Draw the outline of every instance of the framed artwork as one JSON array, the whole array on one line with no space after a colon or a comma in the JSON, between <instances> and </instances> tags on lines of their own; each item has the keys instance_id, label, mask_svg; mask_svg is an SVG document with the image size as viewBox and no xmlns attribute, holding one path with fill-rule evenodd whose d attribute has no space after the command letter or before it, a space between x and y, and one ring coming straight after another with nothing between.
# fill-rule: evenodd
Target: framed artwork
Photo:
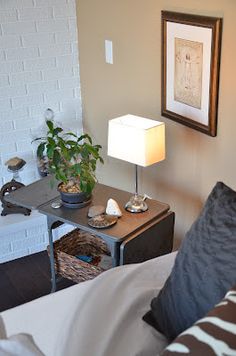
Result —
<instances>
[{"instance_id":1,"label":"framed artwork","mask_svg":"<svg viewBox=\"0 0 236 356\"><path fill-rule=\"evenodd\" d=\"M216 136L217 130L217 118L219 75L222 23L222 19L220 18L201 16L166 11L162 11L162 115L211 136Z\"/></svg>"}]
</instances>

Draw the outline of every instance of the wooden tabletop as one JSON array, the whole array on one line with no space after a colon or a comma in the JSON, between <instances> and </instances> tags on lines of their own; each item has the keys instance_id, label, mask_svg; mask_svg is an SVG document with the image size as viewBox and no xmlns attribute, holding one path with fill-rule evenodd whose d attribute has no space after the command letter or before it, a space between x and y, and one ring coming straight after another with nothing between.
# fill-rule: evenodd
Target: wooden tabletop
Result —
<instances>
[{"instance_id":1,"label":"wooden tabletop","mask_svg":"<svg viewBox=\"0 0 236 356\"><path fill-rule=\"evenodd\" d=\"M58 209L52 208L51 204L55 201L60 201L59 194L55 186L52 190L50 186L50 178L46 177L38 181L9 194L6 199L12 203L32 209L38 209L40 213L47 215L53 219L72 224L82 229L93 233L106 239L111 239L121 241L149 223L158 218L169 210L169 205L150 199L147 202L149 208L146 212L138 213L131 213L126 211L124 207L132 194L121 190L97 183L93 191L91 203L88 206L78 209L69 208L62 206ZM122 212L122 216L115 225L105 229L96 229L88 225L88 210L91 205L102 205L106 207L109 198L116 200Z\"/></svg>"},{"instance_id":2,"label":"wooden tabletop","mask_svg":"<svg viewBox=\"0 0 236 356\"><path fill-rule=\"evenodd\" d=\"M15 191L4 197L6 201L15 204L31 209L36 209L43 204L52 200L59 196L59 192L57 190L57 183L54 183L53 187L51 183L52 181L51 177L48 176L33 183L23 187Z\"/></svg>"}]
</instances>

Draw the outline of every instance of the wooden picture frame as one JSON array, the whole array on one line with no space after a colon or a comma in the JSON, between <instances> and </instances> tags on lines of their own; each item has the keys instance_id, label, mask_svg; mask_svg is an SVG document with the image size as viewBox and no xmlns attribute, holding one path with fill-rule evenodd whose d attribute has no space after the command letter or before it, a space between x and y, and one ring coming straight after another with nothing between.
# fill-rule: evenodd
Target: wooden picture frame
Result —
<instances>
[{"instance_id":1,"label":"wooden picture frame","mask_svg":"<svg viewBox=\"0 0 236 356\"><path fill-rule=\"evenodd\" d=\"M168 118L190 127L211 136L216 136L217 132L217 118L219 75L222 26L222 19L213 17L186 14L167 11L162 11L162 115Z\"/></svg>"}]
</instances>

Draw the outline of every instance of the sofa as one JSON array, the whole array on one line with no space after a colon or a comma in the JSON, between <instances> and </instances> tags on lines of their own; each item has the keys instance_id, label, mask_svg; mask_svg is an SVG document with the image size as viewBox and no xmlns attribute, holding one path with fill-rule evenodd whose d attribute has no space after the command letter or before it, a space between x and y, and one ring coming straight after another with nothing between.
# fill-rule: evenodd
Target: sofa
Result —
<instances>
[{"instance_id":1,"label":"sofa","mask_svg":"<svg viewBox=\"0 0 236 356\"><path fill-rule=\"evenodd\" d=\"M95 278L6 311L0 314L0 356L9 355L19 356L45 355L68 356L121 356L222 355L236 355L236 192L222 182L217 182L210 193L198 217L186 235L178 251L137 264L120 266L107 271Z\"/></svg>"}]
</instances>

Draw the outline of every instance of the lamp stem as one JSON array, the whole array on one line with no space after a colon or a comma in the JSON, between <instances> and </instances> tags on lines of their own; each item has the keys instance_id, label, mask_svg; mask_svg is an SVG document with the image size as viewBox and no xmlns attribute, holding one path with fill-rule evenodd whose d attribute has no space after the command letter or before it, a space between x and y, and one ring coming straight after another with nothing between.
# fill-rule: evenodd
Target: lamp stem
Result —
<instances>
[{"instance_id":1,"label":"lamp stem","mask_svg":"<svg viewBox=\"0 0 236 356\"><path fill-rule=\"evenodd\" d=\"M125 207L129 212L136 213L147 211L148 207L142 196L141 197L138 193L138 167L139 166L135 165L135 194L130 198L129 202L126 203Z\"/></svg>"},{"instance_id":2,"label":"lamp stem","mask_svg":"<svg viewBox=\"0 0 236 356\"><path fill-rule=\"evenodd\" d=\"M135 163L135 195L138 195L138 167Z\"/></svg>"}]
</instances>

